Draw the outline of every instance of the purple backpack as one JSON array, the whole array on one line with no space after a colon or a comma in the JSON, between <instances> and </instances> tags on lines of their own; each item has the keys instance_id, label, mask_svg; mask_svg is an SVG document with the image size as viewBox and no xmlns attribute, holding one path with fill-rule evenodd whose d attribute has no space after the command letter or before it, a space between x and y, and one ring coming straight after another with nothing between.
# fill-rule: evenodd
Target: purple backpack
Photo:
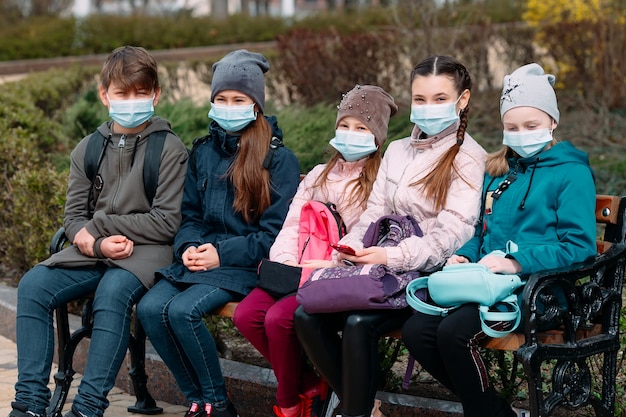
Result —
<instances>
[{"instance_id":1,"label":"purple backpack","mask_svg":"<svg viewBox=\"0 0 626 417\"><path fill-rule=\"evenodd\" d=\"M420 276L419 271L410 271L398 273L393 271L385 265L357 265L323 268L313 271L309 279L298 289L297 300L308 314L375 309L398 309L407 307L405 289L408 283ZM416 221L411 216L387 215L370 224L364 236L363 241L365 247L376 246L397 246L403 239L413 236L424 236Z\"/></svg>"}]
</instances>

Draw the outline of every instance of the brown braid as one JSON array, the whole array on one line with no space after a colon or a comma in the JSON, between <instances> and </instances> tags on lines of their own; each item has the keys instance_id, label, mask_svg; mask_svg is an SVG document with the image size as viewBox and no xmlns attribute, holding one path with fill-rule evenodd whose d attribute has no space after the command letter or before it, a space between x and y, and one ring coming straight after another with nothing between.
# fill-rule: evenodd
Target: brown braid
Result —
<instances>
[{"instance_id":1,"label":"brown braid","mask_svg":"<svg viewBox=\"0 0 626 417\"><path fill-rule=\"evenodd\" d=\"M469 103L460 111L460 120L456 135L456 142L440 159L433 170L424 177L410 186L422 185L427 198L433 201L437 209L442 209L445 205L453 175L463 178L458 171L454 162L463 142L468 122ZM448 76L453 83L459 96L463 94L465 90L471 91L472 81L466 68L459 62L448 56L432 56L418 64L411 73L411 85L417 76L440 75Z\"/></svg>"}]
</instances>

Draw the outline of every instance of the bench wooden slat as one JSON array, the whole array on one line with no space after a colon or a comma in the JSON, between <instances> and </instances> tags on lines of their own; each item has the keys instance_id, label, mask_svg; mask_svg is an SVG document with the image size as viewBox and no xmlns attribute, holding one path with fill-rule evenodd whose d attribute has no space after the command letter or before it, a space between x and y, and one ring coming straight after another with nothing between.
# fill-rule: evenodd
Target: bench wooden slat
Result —
<instances>
[{"instance_id":1,"label":"bench wooden slat","mask_svg":"<svg viewBox=\"0 0 626 417\"><path fill-rule=\"evenodd\" d=\"M596 195L596 207L595 214L597 223L610 224L618 224L619 206L622 197L615 196L600 195Z\"/></svg>"},{"instance_id":2,"label":"bench wooden slat","mask_svg":"<svg viewBox=\"0 0 626 417\"><path fill-rule=\"evenodd\" d=\"M215 315L217 315L222 317L233 318L235 310L238 304L238 302L230 302L219 308L217 309L210 314Z\"/></svg>"}]
</instances>

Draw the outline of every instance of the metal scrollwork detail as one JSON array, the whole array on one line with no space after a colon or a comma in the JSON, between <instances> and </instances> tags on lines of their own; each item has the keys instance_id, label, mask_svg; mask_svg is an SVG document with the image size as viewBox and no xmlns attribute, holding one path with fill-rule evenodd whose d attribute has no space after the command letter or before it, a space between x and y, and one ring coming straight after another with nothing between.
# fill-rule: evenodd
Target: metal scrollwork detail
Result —
<instances>
[{"instance_id":1,"label":"metal scrollwork detail","mask_svg":"<svg viewBox=\"0 0 626 417\"><path fill-rule=\"evenodd\" d=\"M537 298L538 304L542 305L542 308L538 309L537 314L537 322L542 325L555 324L560 324L560 304L558 298L550 291L545 290L539 294Z\"/></svg>"},{"instance_id":2,"label":"metal scrollwork detail","mask_svg":"<svg viewBox=\"0 0 626 417\"><path fill-rule=\"evenodd\" d=\"M593 318L598 316L602 310L603 303L603 299L602 292L601 288L595 283L590 282L583 285L581 290L582 300L582 314L586 321L591 321Z\"/></svg>"},{"instance_id":3,"label":"metal scrollwork detail","mask_svg":"<svg viewBox=\"0 0 626 417\"><path fill-rule=\"evenodd\" d=\"M585 404L589 400L591 389L591 372L583 359L582 361L559 361L555 366L553 372L553 386L554 392L560 396L568 406L579 407Z\"/></svg>"}]
</instances>

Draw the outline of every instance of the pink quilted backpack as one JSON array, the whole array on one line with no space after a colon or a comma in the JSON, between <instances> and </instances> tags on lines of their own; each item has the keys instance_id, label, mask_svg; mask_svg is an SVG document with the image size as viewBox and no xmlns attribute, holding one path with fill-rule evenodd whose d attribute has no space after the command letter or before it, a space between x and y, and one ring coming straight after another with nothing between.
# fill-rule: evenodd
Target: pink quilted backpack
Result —
<instances>
[{"instance_id":1,"label":"pink quilted backpack","mask_svg":"<svg viewBox=\"0 0 626 417\"><path fill-rule=\"evenodd\" d=\"M346 233L346 228L344 223L334 204L311 200L304 204L301 210L298 241L299 257L299 263L306 260L317 259L330 260L332 252L331 244L337 243Z\"/></svg>"}]
</instances>

